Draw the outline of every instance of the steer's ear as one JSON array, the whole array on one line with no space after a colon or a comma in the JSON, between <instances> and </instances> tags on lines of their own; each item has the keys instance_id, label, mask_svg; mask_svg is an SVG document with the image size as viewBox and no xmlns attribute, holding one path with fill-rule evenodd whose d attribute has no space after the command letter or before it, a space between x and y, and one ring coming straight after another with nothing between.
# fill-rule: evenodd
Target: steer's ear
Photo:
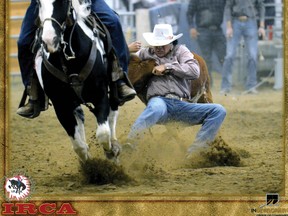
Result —
<instances>
[{"instance_id":1,"label":"steer's ear","mask_svg":"<svg viewBox=\"0 0 288 216\"><path fill-rule=\"evenodd\" d=\"M141 60L138 56L134 54L130 54L130 63L133 63L131 62L136 63L142 62L141 61Z\"/></svg>"}]
</instances>

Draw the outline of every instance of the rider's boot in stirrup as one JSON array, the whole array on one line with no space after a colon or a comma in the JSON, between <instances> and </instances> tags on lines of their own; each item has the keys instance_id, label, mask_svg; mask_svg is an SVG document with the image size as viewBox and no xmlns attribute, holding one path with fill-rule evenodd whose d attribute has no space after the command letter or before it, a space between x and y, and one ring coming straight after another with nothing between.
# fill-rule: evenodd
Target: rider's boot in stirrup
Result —
<instances>
[{"instance_id":1,"label":"rider's boot in stirrup","mask_svg":"<svg viewBox=\"0 0 288 216\"><path fill-rule=\"evenodd\" d=\"M127 85L123 80L118 80L117 83L117 87L118 91L119 99L124 102L132 100L136 95L136 91L132 88Z\"/></svg>"},{"instance_id":2,"label":"rider's boot in stirrup","mask_svg":"<svg viewBox=\"0 0 288 216\"><path fill-rule=\"evenodd\" d=\"M41 111L44 111L48 109L48 99L41 87L39 83L37 78L33 78L31 84L26 90L29 97L28 103L24 105L19 107L17 111L17 114L23 117L30 118L34 118L39 116Z\"/></svg>"},{"instance_id":3,"label":"rider's boot in stirrup","mask_svg":"<svg viewBox=\"0 0 288 216\"><path fill-rule=\"evenodd\" d=\"M117 59L116 55L113 55L112 70L111 77L112 83L113 83L117 84L115 86L116 88L113 87L112 90L114 96L118 101L120 106L124 104L124 103L133 99L136 95L137 94L132 85L127 75L123 70L120 65L118 60Z\"/></svg>"}]
</instances>

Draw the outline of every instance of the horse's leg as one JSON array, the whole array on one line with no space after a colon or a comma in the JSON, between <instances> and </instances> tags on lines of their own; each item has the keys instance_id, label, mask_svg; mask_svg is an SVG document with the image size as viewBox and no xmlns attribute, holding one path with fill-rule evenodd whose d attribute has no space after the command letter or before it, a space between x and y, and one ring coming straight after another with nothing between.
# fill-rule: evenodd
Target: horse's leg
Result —
<instances>
[{"instance_id":1,"label":"horse's leg","mask_svg":"<svg viewBox=\"0 0 288 216\"><path fill-rule=\"evenodd\" d=\"M111 133L108 120L109 110L108 100L108 96L104 94L100 94L102 95L98 95L98 97L93 99L92 104L93 102L94 107L91 111L95 116L97 120L98 126L96 130L96 137L98 141L102 146L105 152L106 151L110 151L111 149L111 143L110 141Z\"/></svg>"},{"instance_id":2,"label":"horse's leg","mask_svg":"<svg viewBox=\"0 0 288 216\"><path fill-rule=\"evenodd\" d=\"M74 150L77 154L83 163L84 162L91 158L89 151L89 147L86 141L85 131L84 122L84 114L82 109L81 106L78 106L74 111L74 116L76 120L77 124L75 127L74 138L70 136L73 147Z\"/></svg>"},{"instance_id":3,"label":"horse's leg","mask_svg":"<svg viewBox=\"0 0 288 216\"><path fill-rule=\"evenodd\" d=\"M56 114L62 126L63 126L71 140L73 149L76 153L81 161L81 162L85 163L87 160L91 158L90 154L89 153L89 147L86 142L84 124L84 114L82 109L80 105L78 107L74 108L75 106L67 102L65 105L62 103L55 103L56 102L53 103ZM51 98L52 102L54 101Z\"/></svg>"},{"instance_id":4,"label":"horse's leg","mask_svg":"<svg viewBox=\"0 0 288 216\"><path fill-rule=\"evenodd\" d=\"M96 136L98 141L102 146L104 150L107 159L113 160L114 162L118 163L118 159L117 158L120 152L120 146L118 143L116 135L116 124L118 115L118 111L116 107L112 107L111 111L110 108L108 96L108 92L104 90L103 89L103 94L94 99L93 103L95 107L92 111L96 117L98 125L96 132Z\"/></svg>"},{"instance_id":5,"label":"horse's leg","mask_svg":"<svg viewBox=\"0 0 288 216\"><path fill-rule=\"evenodd\" d=\"M98 121L98 126L96 132L96 137L98 141L102 146L105 151L110 151L111 149L111 145L110 138L111 134L109 124L107 120L104 122L99 123Z\"/></svg>"},{"instance_id":6,"label":"horse's leg","mask_svg":"<svg viewBox=\"0 0 288 216\"><path fill-rule=\"evenodd\" d=\"M105 152L107 158L112 158L117 163L119 162L118 159L117 159L121 151L121 147L119 144L118 139L117 141L116 128L119 111L117 110L110 109L109 118L109 125L111 133L111 149L109 152Z\"/></svg>"},{"instance_id":7,"label":"horse's leg","mask_svg":"<svg viewBox=\"0 0 288 216\"><path fill-rule=\"evenodd\" d=\"M114 110L110 109L109 116L109 124L111 135L111 141L117 140L116 131L116 126L119 112L117 111L119 110L112 111Z\"/></svg>"}]
</instances>

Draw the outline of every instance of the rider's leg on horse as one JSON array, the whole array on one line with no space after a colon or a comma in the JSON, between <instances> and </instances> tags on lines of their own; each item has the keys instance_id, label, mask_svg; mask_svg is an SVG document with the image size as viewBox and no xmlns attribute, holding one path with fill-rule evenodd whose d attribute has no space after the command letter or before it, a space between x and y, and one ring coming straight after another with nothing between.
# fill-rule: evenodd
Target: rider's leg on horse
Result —
<instances>
[{"instance_id":1,"label":"rider's leg on horse","mask_svg":"<svg viewBox=\"0 0 288 216\"><path fill-rule=\"evenodd\" d=\"M23 83L25 87L25 93L29 95L29 100L27 104L20 104L18 111L17 109L17 114L18 114L24 117L31 118L37 117L40 113L42 111L48 108L46 105L44 93L39 84L34 67L34 55L31 49L37 27L34 22L37 17L38 17L37 2L36 0L32 0L26 12L25 16L23 20L19 37L17 44L18 46L18 60L20 68ZM25 103L25 98L23 102Z\"/></svg>"},{"instance_id":2,"label":"rider's leg on horse","mask_svg":"<svg viewBox=\"0 0 288 216\"><path fill-rule=\"evenodd\" d=\"M129 59L129 50L123 33L121 24L118 15L108 6L104 0L92 0L92 9L98 16L107 28L110 34L112 40L112 44L118 59L121 67L126 76L117 80L118 92L119 99L123 101L128 101L134 98L136 94L136 92L133 87L130 83L126 73L127 73L128 69ZM119 69L119 73L123 72Z\"/></svg>"},{"instance_id":3,"label":"rider's leg on horse","mask_svg":"<svg viewBox=\"0 0 288 216\"><path fill-rule=\"evenodd\" d=\"M34 55L31 50L32 45L34 40L37 27L34 22L38 16L38 9L36 0L32 0L27 10L24 18L22 24L18 42L18 58L23 84L24 84L26 93L29 95L29 100L27 104L19 108L17 111L18 114L24 117L32 118L37 117L40 113L40 111L36 111L34 105L38 103L37 98L34 97L30 97L32 91L28 91L31 89L31 77L34 72ZM128 49L122 29L121 25L117 16L111 8L102 0L93 0L93 9L99 16L102 21L107 27L110 33L112 40L113 46L116 51L120 64L124 71L127 71L129 54ZM119 79L117 82L119 98L123 101L131 100L136 94L136 93L131 84L129 87L129 81L126 77L125 79ZM47 107L42 107L41 110L47 109ZM38 85L33 86L37 87Z\"/></svg>"}]
</instances>

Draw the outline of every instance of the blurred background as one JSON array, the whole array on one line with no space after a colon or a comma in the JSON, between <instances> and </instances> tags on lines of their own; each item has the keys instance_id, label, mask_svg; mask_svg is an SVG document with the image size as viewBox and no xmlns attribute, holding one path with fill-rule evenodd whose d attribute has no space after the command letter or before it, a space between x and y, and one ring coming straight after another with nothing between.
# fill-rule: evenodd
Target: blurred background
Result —
<instances>
[{"instance_id":1,"label":"blurred background","mask_svg":"<svg viewBox=\"0 0 288 216\"><path fill-rule=\"evenodd\" d=\"M186 11L188 6L189 0L106 0L109 6L115 10L119 15L126 38L128 44L136 40L141 41L144 46L146 45L142 36L142 32L153 31L153 26L158 23L168 23L173 26L174 34L183 33L183 37L179 39L179 43L185 44L190 50L201 55L201 52L196 42L190 38L189 29L186 16ZM282 89L283 85L283 42L282 38L283 34L283 4L282 0L265 0L266 15L265 20L265 25L267 38L258 42L259 49L258 78L259 82L264 79L270 79L274 84L273 89ZM12 77L21 75L20 74L17 58L17 41L23 17L30 2L29 0L9 0L9 22L8 26L9 32L9 56L6 57L9 59L9 72ZM233 81L234 85L243 85L246 77L244 68L246 64L244 41L240 41L237 56L234 62L233 73ZM213 60L213 71L220 73L221 68L214 55ZM222 27L225 32L225 26L223 23Z\"/></svg>"}]
</instances>

